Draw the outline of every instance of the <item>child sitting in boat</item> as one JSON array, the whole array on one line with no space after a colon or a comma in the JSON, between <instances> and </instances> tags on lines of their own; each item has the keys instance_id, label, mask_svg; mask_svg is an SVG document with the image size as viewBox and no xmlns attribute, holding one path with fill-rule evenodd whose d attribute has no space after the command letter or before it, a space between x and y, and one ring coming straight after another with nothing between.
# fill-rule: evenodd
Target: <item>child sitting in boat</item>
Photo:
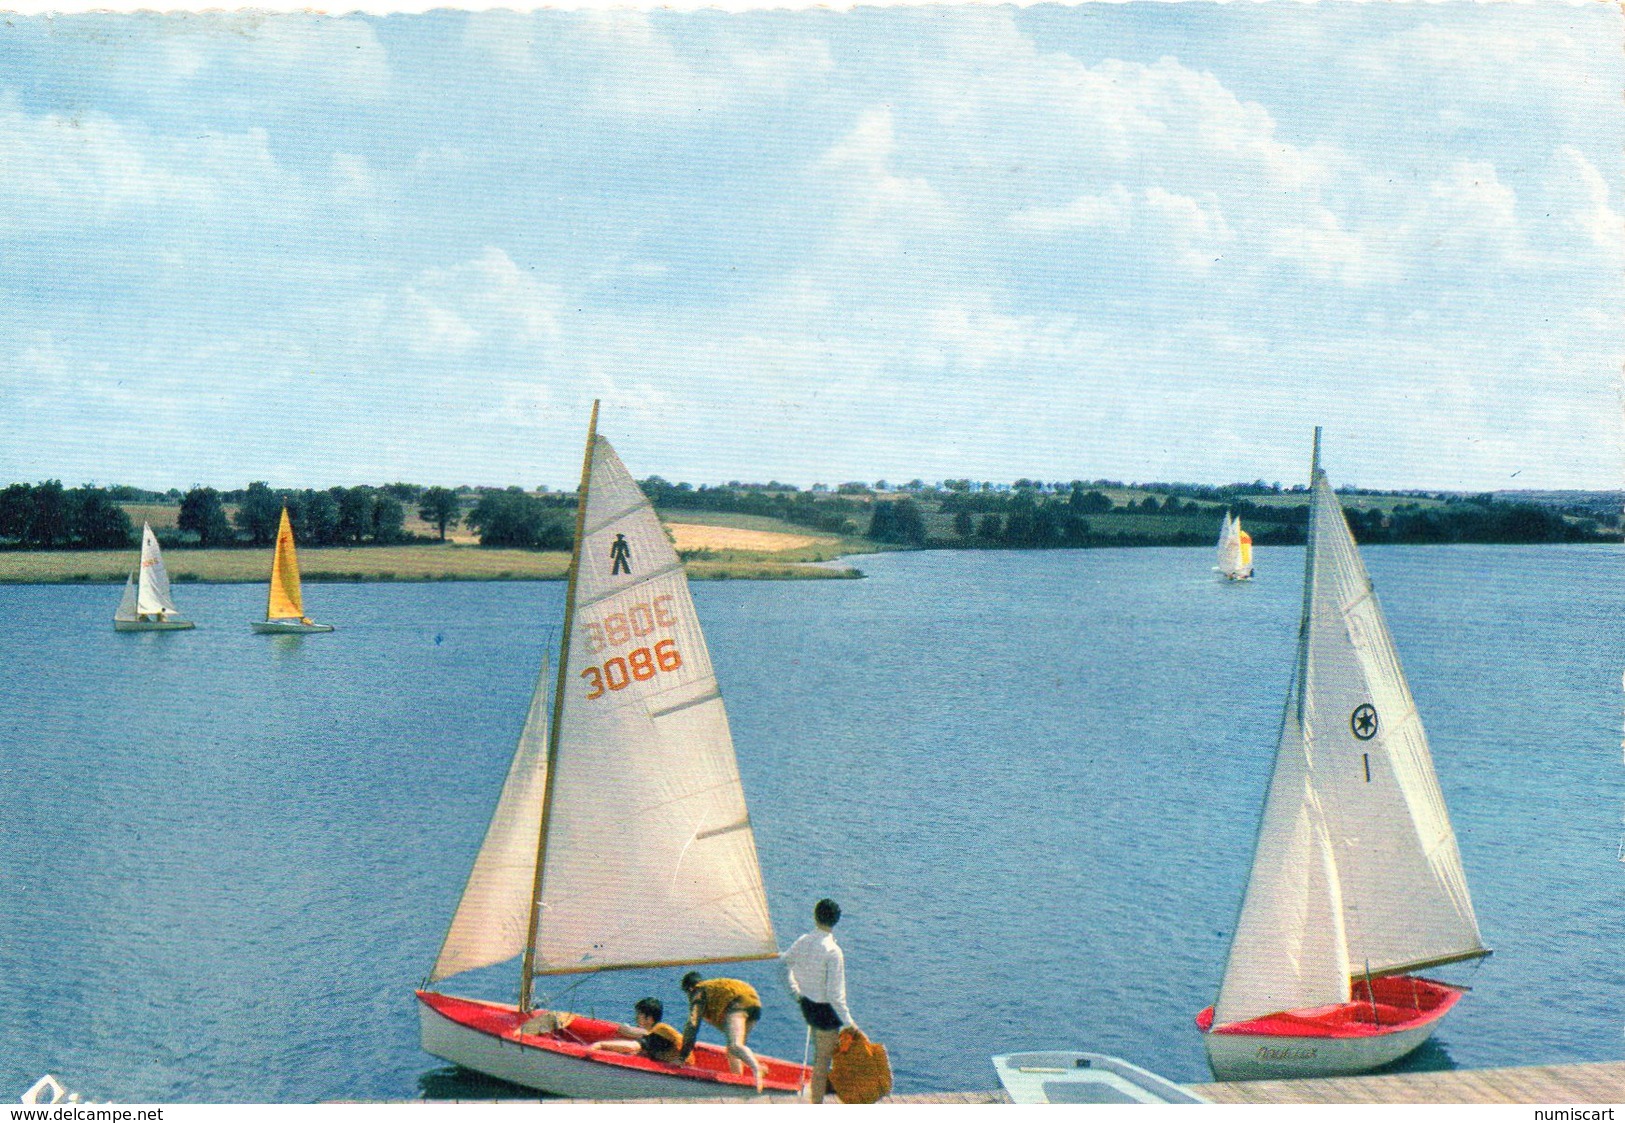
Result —
<instances>
[{"instance_id":1,"label":"child sitting in boat","mask_svg":"<svg viewBox=\"0 0 1625 1123\"><path fill-rule=\"evenodd\" d=\"M617 1037L593 1043L590 1049L630 1054L640 1053L651 1060L671 1064L682 1064L679 1054L683 1038L675 1028L661 1021L663 1014L663 1004L658 998L646 997L637 1002L634 1008L635 1024L617 1026Z\"/></svg>"},{"instance_id":2,"label":"child sitting in boat","mask_svg":"<svg viewBox=\"0 0 1625 1123\"><path fill-rule=\"evenodd\" d=\"M762 1091L764 1078L760 1062L746 1044L749 1032L760 1019L762 1011L761 1000L753 987L743 981L725 978L704 980L697 971L689 971L679 983L689 998L690 1010L682 1041L681 1057L685 1064L693 1049L702 1018L724 1032L727 1040L727 1054L730 1071L739 1074L741 1061L751 1068L758 1093Z\"/></svg>"}]
</instances>

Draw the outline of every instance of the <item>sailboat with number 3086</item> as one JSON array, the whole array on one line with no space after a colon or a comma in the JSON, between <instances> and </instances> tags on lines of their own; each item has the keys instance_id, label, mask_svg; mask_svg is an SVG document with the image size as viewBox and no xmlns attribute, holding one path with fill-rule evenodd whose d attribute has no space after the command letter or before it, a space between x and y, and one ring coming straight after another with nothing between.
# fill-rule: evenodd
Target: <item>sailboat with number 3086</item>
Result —
<instances>
[{"instance_id":1,"label":"sailboat with number 3086","mask_svg":"<svg viewBox=\"0 0 1625 1123\"><path fill-rule=\"evenodd\" d=\"M423 1049L466 1068L549 1093L593 1098L718 1097L755 1094L751 1074L732 1072L722 1048L701 1042L685 1065L590 1047L617 1032L612 1022L533 1007L533 984L539 977L774 958L777 949L724 706L682 566L650 504L606 440L597 435L595 402L580 486L558 674L550 689L544 669L489 828L434 967L418 997ZM507 961L522 956L517 1004L452 997L428 988L451 975ZM792 1095L807 1082L805 1066L761 1056L767 1094Z\"/></svg>"},{"instance_id":2,"label":"sailboat with number 3086","mask_svg":"<svg viewBox=\"0 0 1625 1123\"><path fill-rule=\"evenodd\" d=\"M1428 743L1375 594L1339 503L1319 465L1320 432L1316 429L1304 596L1296 665L1248 884L1216 1003L1197 1015L1211 1067L1220 1080L1325 1076L1368 1071L1419 1048L1464 990L1412 974L1425 968L1487 956L1470 898L1455 836L1433 768Z\"/></svg>"}]
</instances>

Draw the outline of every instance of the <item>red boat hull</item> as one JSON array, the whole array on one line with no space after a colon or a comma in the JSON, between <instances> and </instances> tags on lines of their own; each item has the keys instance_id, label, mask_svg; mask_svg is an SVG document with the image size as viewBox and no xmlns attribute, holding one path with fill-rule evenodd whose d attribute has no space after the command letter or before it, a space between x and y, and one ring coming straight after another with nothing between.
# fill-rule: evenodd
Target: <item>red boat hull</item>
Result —
<instances>
[{"instance_id":1,"label":"red boat hull","mask_svg":"<svg viewBox=\"0 0 1625 1123\"><path fill-rule=\"evenodd\" d=\"M1256 1019L1213 1028L1213 1007L1204 1009L1197 1017L1212 1070L1219 1080L1279 1079L1341 1075L1368 1071L1399 1059L1423 1044L1464 993L1462 989L1414 976L1390 976L1373 980L1369 990L1364 979L1354 982L1351 1002L1311 1009L1279 1012Z\"/></svg>"},{"instance_id":2,"label":"red boat hull","mask_svg":"<svg viewBox=\"0 0 1625 1123\"><path fill-rule=\"evenodd\" d=\"M522 1034L520 1026L529 1016L521 1016L516 1006L465 999L421 990L417 992L424 1050L474 1071L555 1095L601 1099L755 1096L754 1080L748 1070L738 1075L729 1072L725 1050L708 1042L698 1043L687 1065L662 1064L640 1056L591 1050L592 1043L616 1036L616 1024L574 1014L564 1027L547 1034ZM795 1096L810 1079L806 1066L761 1055L765 1095Z\"/></svg>"}]
</instances>

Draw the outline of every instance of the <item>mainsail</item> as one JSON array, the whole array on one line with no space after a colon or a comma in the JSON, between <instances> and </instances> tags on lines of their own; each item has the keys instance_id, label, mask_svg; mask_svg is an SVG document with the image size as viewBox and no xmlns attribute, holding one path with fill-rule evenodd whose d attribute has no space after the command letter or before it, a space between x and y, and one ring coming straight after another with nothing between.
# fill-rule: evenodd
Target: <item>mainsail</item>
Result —
<instances>
[{"instance_id":1,"label":"mainsail","mask_svg":"<svg viewBox=\"0 0 1625 1123\"><path fill-rule=\"evenodd\" d=\"M1250 575L1252 567L1252 539L1241 527L1239 517L1234 517L1226 511L1217 546L1218 559L1217 570L1226 576L1239 577Z\"/></svg>"},{"instance_id":2,"label":"mainsail","mask_svg":"<svg viewBox=\"0 0 1625 1123\"><path fill-rule=\"evenodd\" d=\"M550 812L546 823L534 965L536 974L774 956L777 950L723 702L681 564L651 506L606 440L598 436L591 446L576 575L576 595L563 676Z\"/></svg>"},{"instance_id":3,"label":"mainsail","mask_svg":"<svg viewBox=\"0 0 1625 1123\"><path fill-rule=\"evenodd\" d=\"M302 596L293 534L287 509L283 508L281 515L270 581L267 615L267 619L303 619Z\"/></svg>"},{"instance_id":4,"label":"mainsail","mask_svg":"<svg viewBox=\"0 0 1625 1123\"><path fill-rule=\"evenodd\" d=\"M170 587L158 543L149 525L144 522L136 608L138 613L148 615L177 612L176 607L171 598Z\"/></svg>"},{"instance_id":5,"label":"mainsail","mask_svg":"<svg viewBox=\"0 0 1625 1123\"><path fill-rule=\"evenodd\" d=\"M1289 700L1247 891L1215 1008L1216 1026L1277 1012L1349 1001L1349 976L1391 974L1485 954L1453 831L1435 776L1427 742L1386 625L1340 505L1317 464L1314 470L1303 620L1293 695Z\"/></svg>"},{"instance_id":6,"label":"mainsail","mask_svg":"<svg viewBox=\"0 0 1625 1123\"><path fill-rule=\"evenodd\" d=\"M431 979L502 961L524 950L534 892L536 903L531 975L773 957L777 948L723 703L682 567L654 511L607 441L593 435L584 472L572 604L553 720L552 777L547 776L546 674L540 683L495 814Z\"/></svg>"}]
</instances>

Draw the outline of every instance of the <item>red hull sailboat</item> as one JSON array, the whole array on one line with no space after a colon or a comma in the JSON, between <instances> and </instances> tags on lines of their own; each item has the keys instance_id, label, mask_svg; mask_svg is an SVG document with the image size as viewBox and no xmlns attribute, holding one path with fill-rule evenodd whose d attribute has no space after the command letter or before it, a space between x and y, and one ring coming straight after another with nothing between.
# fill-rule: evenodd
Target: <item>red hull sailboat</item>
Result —
<instances>
[{"instance_id":1,"label":"red hull sailboat","mask_svg":"<svg viewBox=\"0 0 1625 1123\"><path fill-rule=\"evenodd\" d=\"M1341 507L1319 465L1320 431L1316 428L1304 595L1295 680L1289 697L1249 881L1217 1001L1197 1017L1214 1075L1223 1080L1324 1076L1366 1071L1398 1059L1424 1043L1464 991L1412 974L1427 968L1486 956L1456 843L1423 729L1386 625Z\"/></svg>"},{"instance_id":2,"label":"red hull sailboat","mask_svg":"<svg viewBox=\"0 0 1625 1123\"><path fill-rule=\"evenodd\" d=\"M601 1098L754 1095L752 1075L731 1073L723 1050L702 1044L684 1065L674 1065L590 1048L616 1030L612 1023L533 1007L533 984L538 977L633 968L658 968L775 958L777 949L724 706L682 566L650 504L606 440L597 435L595 402L583 468L558 672L550 693L544 669L492 820L428 982L417 994L423 1049L475 1071L553 1094ZM521 957L519 1000L510 1005L455 997L430 989L440 979ZM806 1067L762 1056L765 1093L789 1096L806 1083ZM626 824L625 845L606 834L606 824Z\"/></svg>"}]
</instances>

